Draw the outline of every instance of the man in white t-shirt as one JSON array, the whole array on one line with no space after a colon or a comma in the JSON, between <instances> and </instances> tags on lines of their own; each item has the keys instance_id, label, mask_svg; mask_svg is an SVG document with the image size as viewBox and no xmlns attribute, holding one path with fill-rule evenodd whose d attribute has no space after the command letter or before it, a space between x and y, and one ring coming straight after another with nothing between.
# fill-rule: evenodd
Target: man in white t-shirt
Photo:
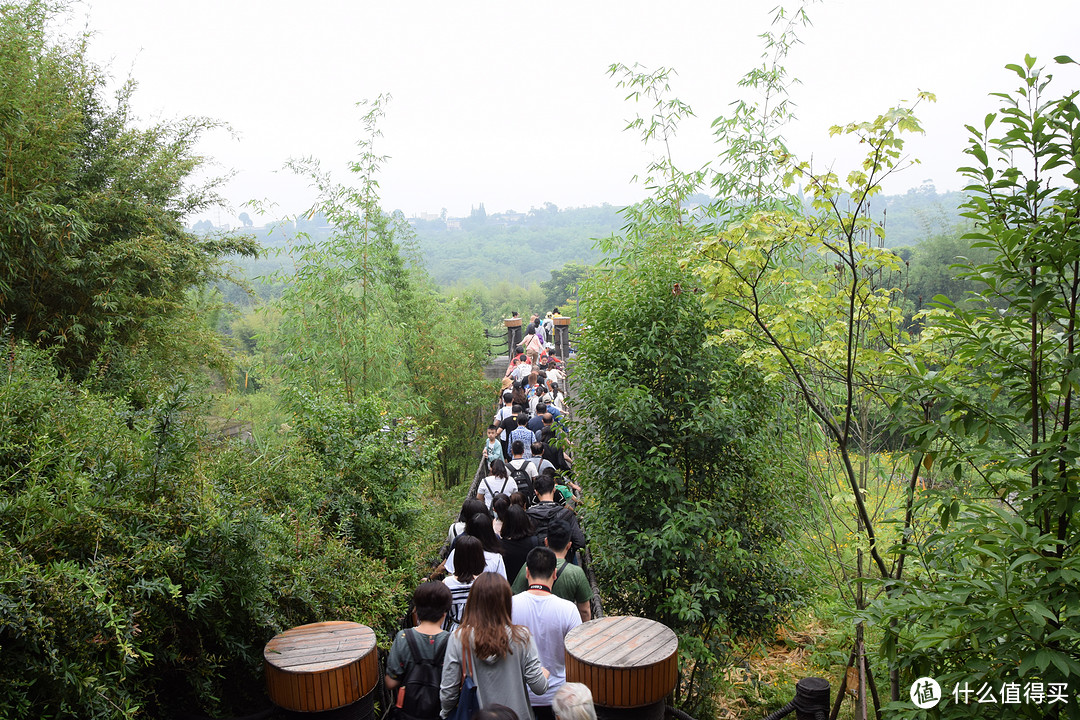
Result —
<instances>
[{"instance_id":1,"label":"man in white t-shirt","mask_svg":"<svg viewBox=\"0 0 1080 720\"><path fill-rule=\"evenodd\" d=\"M538 720L554 719L550 705L555 693L565 682L565 636L571 630L581 624L581 618L577 608L573 603L552 594L551 588L556 578L556 556L549 548L536 547L529 552L524 569L529 588L513 597L512 622L528 627L537 645L542 666L550 672L547 691L541 695L530 694L530 702Z\"/></svg>"}]
</instances>

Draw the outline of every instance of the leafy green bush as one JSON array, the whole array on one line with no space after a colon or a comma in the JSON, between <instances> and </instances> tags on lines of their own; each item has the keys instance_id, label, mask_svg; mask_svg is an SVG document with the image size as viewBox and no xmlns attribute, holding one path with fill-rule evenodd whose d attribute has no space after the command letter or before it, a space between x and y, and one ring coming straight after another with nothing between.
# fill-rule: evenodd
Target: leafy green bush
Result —
<instances>
[{"instance_id":1,"label":"leafy green bush","mask_svg":"<svg viewBox=\"0 0 1080 720\"><path fill-rule=\"evenodd\" d=\"M387 499L365 490L408 468L395 463L390 439L366 449L355 443L340 445L330 454L295 443L268 457L251 447L213 439L201 431L182 391L163 395L147 411L133 412L56 375L50 354L16 345L0 382L0 644L5 662L0 665L0 717L106 717L163 716L182 708L231 713L262 696L261 649L268 639L289 626L325 619L352 619L386 632L400 612L415 572L408 557L390 537L360 533L343 518ZM402 505L411 486L401 480L392 486ZM373 427L377 413L350 421Z\"/></svg>"},{"instance_id":2,"label":"leafy green bush","mask_svg":"<svg viewBox=\"0 0 1080 720\"><path fill-rule=\"evenodd\" d=\"M989 114L979 128L969 126L971 167L961 168L971 182L965 214L974 221L973 246L990 255L988 261L969 260L963 275L981 291L961 306L938 296L923 335L925 355L903 359L906 396L919 398L935 411L923 424L910 428L910 436L927 450L927 461L958 478L973 470L981 480L983 502L970 503L953 492L933 496L927 503L937 506L941 526L917 528L900 550L915 568L870 610L870 619L898 628L884 650L908 682L925 675L936 677L947 694L937 716L951 718L980 716L984 706L971 696L950 696L953 687L967 682L977 694L985 682L997 699L1006 683L1064 684L1071 696L1080 682L1080 491L1076 467L1080 451L1075 419L1080 311L1080 154L1080 115L1074 90L1060 97L1049 97L1050 78L1029 55L1022 64L1007 66L1021 78L1018 90L1001 94L1001 112ZM1007 708L1016 717L1080 716L1073 696L1065 707L1022 700ZM901 701L891 708L910 717L926 715ZM988 391L1005 402L985 403Z\"/></svg>"},{"instance_id":3,"label":"leafy green bush","mask_svg":"<svg viewBox=\"0 0 1080 720\"><path fill-rule=\"evenodd\" d=\"M199 238L184 230L184 217L218 204L217 179L198 184L190 182L204 164L195 147L201 135L218 124L203 118L188 118L136 128L129 103L136 84L128 80L116 93L109 89L106 72L88 60L86 37L64 38L51 25L64 4L50 0L0 3L0 161L0 217L4 233L0 249L0 317L17 318L16 337L57 349L56 362L80 378L97 372L119 392L139 391L154 374L144 372L151 364L172 373L192 360L197 367L210 356L221 360L219 342L188 314L186 291L221 276L219 261L228 254L253 255L257 246L247 237Z\"/></svg>"},{"instance_id":4,"label":"leafy green bush","mask_svg":"<svg viewBox=\"0 0 1080 720\"><path fill-rule=\"evenodd\" d=\"M578 433L577 469L586 493L581 509L608 613L649 616L673 628L679 635L684 660L679 702L696 711L708 706L732 635L768 632L796 600L792 571L777 552L785 520L783 478L778 471L778 435L772 413L774 398L759 376L738 363L735 351L707 344L700 302L695 294L679 290L686 274L663 260L594 278L583 289L581 306L587 320L574 373L579 395L577 409L588 420Z\"/></svg>"}]
</instances>

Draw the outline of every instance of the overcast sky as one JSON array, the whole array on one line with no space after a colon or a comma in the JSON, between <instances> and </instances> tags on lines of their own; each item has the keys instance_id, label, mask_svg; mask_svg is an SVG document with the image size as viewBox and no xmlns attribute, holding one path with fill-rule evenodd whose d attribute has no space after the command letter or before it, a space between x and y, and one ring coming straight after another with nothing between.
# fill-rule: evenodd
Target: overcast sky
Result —
<instances>
[{"instance_id":1,"label":"overcast sky","mask_svg":"<svg viewBox=\"0 0 1080 720\"><path fill-rule=\"evenodd\" d=\"M141 0L88 0L74 9L73 26L93 29L92 55L119 79L129 74L140 83L134 105L142 120L202 114L230 123L237 136L220 131L206 137L200 150L236 174L225 191L234 208L209 218L232 225L246 200L265 199L277 203L281 215L302 210L313 198L303 182L280 168L289 157L315 156L342 181L361 130L356 102L385 92L392 95L377 152L391 156L380 178L384 208L412 214L446 209L454 217L483 202L488 211L526 210L550 201L561 207L636 201L645 191L630 180L650 159L635 135L621 130L636 111L605 71L612 62L674 67L673 91L697 113L675 142L676 160L693 169L715 156L708 125L740 95L735 83L759 59L775 0L553 1L544 3L371 1L197 0L166 4ZM986 93L1012 89L1017 78L1001 68L1031 52L1047 65L1060 53L1079 56L1080 2L1073 0L917 0L825 0L808 8L813 23L785 65L803 84L792 92L799 120L786 132L794 152L846 172L859 157L858 148L827 137L830 125L871 118L922 89L936 93L939 102L919 109L927 134L909 141L908 150L923 163L896 177L885 189L893 194L932 180L939 190L959 189L965 123L977 123L995 106ZM1077 72L1061 72L1059 90L1080 88Z\"/></svg>"}]
</instances>

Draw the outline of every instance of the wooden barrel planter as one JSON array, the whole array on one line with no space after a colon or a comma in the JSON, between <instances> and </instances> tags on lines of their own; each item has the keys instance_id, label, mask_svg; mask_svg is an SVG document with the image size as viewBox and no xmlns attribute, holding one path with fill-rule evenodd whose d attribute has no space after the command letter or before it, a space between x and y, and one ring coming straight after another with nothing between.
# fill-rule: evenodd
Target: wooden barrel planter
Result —
<instances>
[{"instance_id":1,"label":"wooden barrel planter","mask_svg":"<svg viewBox=\"0 0 1080 720\"><path fill-rule=\"evenodd\" d=\"M662 718L664 714L664 700L676 686L678 641L674 632L661 623L638 617L612 616L586 622L569 632L565 639L567 681L584 683L592 692L599 718L634 718L638 720L650 720Z\"/></svg>"},{"instance_id":2,"label":"wooden barrel planter","mask_svg":"<svg viewBox=\"0 0 1080 720\"><path fill-rule=\"evenodd\" d=\"M264 648L264 662L268 693L272 702L283 709L309 717L316 712L318 718L368 718L373 716L373 706L379 679L379 666L375 634L372 629L354 622L332 621L298 626L274 637Z\"/></svg>"}]
</instances>

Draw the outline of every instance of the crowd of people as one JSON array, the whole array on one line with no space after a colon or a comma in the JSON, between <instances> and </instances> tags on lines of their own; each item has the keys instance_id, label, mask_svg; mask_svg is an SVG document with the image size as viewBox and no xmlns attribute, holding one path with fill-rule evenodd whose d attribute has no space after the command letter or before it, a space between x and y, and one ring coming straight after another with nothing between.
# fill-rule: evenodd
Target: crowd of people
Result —
<instances>
[{"instance_id":1,"label":"crowd of people","mask_svg":"<svg viewBox=\"0 0 1080 720\"><path fill-rule=\"evenodd\" d=\"M511 358L482 453L482 475L475 496L465 500L457 521L448 529L443 579L422 583L413 597L415 627L399 632L394 641L386 664L386 687L395 693L397 715L401 720L446 718L455 713L466 677L474 688L479 710L468 720L590 720L596 717L588 687L566 681L564 640L568 632L592 618L592 586L575 558L586 542L573 508L580 489L572 480L572 456L567 447L562 362L546 353L544 322L534 315L525 333L524 353ZM438 679L421 684L422 670ZM427 707L416 707L422 695Z\"/></svg>"}]
</instances>

